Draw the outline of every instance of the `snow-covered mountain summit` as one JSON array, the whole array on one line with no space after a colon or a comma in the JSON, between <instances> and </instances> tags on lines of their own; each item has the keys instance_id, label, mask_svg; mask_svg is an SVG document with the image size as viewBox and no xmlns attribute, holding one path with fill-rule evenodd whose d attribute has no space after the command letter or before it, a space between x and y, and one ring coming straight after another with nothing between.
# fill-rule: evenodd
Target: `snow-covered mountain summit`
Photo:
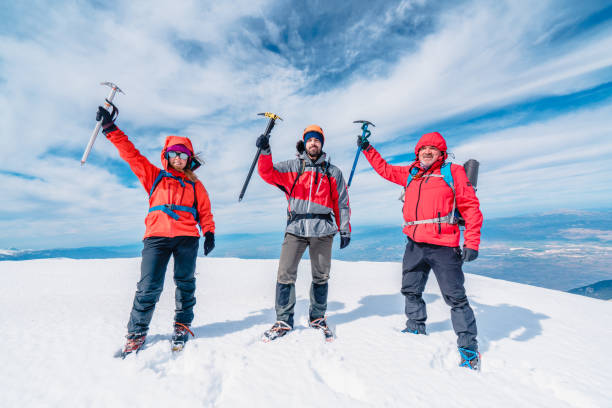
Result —
<instances>
[{"instance_id":1,"label":"snow-covered mountain summit","mask_svg":"<svg viewBox=\"0 0 612 408\"><path fill-rule=\"evenodd\" d=\"M310 274L308 260L301 263L297 286L296 331L268 345L260 341L260 334L274 322L273 302L277 260L199 259L194 330L196 336L181 354L173 356L169 349L174 303L173 283L170 272L151 326L147 349L122 361L112 356L121 347L141 262L137 259L74 260L60 259L0 262L0 321L3 332L0 378L0 405L28 407L128 407L186 406L195 407L397 407L464 407L612 407L612 352L612 303L556 291L468 274L465 285L477 318L483 367L480 373L457 367L458 357L448 309L442 298L432 273L424 296L428 306L428 336L403 335L403 298L399 293L401 270L399 263L348 262L333 261L330 285L328 321L336 330L337 341L326 345L320 333L306 327Z\"/></svg>"}]
</instances>

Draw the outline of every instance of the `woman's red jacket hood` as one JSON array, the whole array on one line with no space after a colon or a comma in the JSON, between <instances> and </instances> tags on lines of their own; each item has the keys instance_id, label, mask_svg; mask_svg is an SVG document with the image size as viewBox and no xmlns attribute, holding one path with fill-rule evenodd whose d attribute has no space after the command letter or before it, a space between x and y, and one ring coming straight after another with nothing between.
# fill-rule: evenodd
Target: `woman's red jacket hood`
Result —
<instances>
[{"instance_id":1,"label":"woman's red jacket hood","mask_svg":"<svg viewBox=\"0 0 612 408\"><path fill-rule=\"evenodd\" d=\"M178 144L183 145L188 148L192 156L194 155L194 150L191 142L189 138L179 136L171 135L167 136L165 141L164 146L161 152L161 161L164 169L169 170L168 166L168 162L165 156L166 151L168 147Z\"/></svg>"}]
</instances>

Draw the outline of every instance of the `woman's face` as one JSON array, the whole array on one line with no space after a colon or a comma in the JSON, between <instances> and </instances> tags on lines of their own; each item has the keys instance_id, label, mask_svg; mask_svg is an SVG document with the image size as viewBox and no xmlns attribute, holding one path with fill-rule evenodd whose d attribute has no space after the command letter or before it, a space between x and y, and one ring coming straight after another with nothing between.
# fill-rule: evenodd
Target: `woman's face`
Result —
<instances>
[{"instance_id":1,"label":"woman's face","mask_svg":"<svg viewBox=\"0 0 612 408\"><path fill-rule=\"evenodd\" d=\"M184 153L175 152L171 151L172 152L168 152L168 159L170 164L174 169L183 172L186 166L187 166L188 158L181 158L181 156L186 156L186 154Z\"/></svg>"}]
</instances>

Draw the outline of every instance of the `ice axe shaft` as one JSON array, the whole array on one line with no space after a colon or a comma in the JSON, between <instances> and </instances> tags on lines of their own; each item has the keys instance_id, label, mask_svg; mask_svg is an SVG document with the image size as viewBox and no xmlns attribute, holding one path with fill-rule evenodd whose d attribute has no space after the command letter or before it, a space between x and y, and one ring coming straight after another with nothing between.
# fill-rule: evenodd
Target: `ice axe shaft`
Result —
<instances>
[{"instance_id":1,"label":"ice axe shaft","mask_svg":"<svg viewBox=\"0 0 612 408\"><path fill-rule=\"evenodd\" d=\"M95 141L100 130L102 120L96 122L96 124L83 155L81 161L81 166L83 166L87 159ZM104 82L100 84L108 86L112 89L111 90L106 99L104 105L107 109L111 106L110 102L112 102L117 92L118 91L122 93L124 92L116 85L110 82Z\"/></svg>"},{"instance_id":2,"label":"ice axe shaft","mask_svg":"<svg viewBox=\"0 0 612 408\"><path fill-rule=\"evenodd\" d=\"M352 123L362 123L361 130L362 128L362 139L368 140L366 139L372 134L368 129L369 124L370 125L375 127L375 125L368 121L361 120L357 120ZM361 146L358 147L352 168L349 179L348 183L347 188L350 187L352 181L361 150Z\"/></svg>"},{"instance_id":3,"label":"ice axe shaft","mask_svg":"<svg viewBox=\"0 0 612 408\"><path fill-rule=\"evenodd\" d=\"M251 178L252 174L257 163L262 149L258 148L255 156L239 196L238 201L242 201ZM257 114L263 116L270 118L269 119L264 135L269 137L277 119L283 120L278 115L268 112L264 113Z\"/></svg>"}]
</instances>

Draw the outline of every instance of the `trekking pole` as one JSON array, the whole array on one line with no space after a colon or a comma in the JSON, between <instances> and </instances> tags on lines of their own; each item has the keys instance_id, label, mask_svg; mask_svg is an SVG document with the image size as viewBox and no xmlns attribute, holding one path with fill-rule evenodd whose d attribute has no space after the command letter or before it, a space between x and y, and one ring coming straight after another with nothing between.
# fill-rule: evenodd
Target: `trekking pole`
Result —
<instances>
[{"instance_id":1,"label":"trekking pole","mask_svg":"<svg viewBox=\"0 0 612 408\"><path fill-rule=\"evenodd\" d=\"M81 160L81 166L84 165L100 130L102 120L98 121L90 138L84 153ZM113 100L117 91L123 93L124 93L118 86L113 83L109 82L104 82L100 85L110 86L111 90L109 94L104 103L106 110L110 107Z\"/></svg>"},{"instance_id":2,"label":"trekking pole","mask_svg":"<svg viewBox=\"0 0 612 408\"><path fill-rule=\"evenodd\" d=\"M368 129L369 124L370 125L375 127L375 125L368 121L361 120L357 120L352 123L362 123L361 130L362 128L362 139L365 139L367 142L367 138L372 134ZM359 146L356 154L350 175L348 183L347 188L350 187L351 183L356 167L359 157L361 150L361 146Z\"/></svg>"},{"instance_id":3,"label":"trekking pole","mask_svg":"<svg viewBox=\"0 0 612 408\"><path fill-rule=\"evenodd\" d=\"M254 168L257 163L262 149L258 148L255 156L241 191L238 199L239 203L243 198L245 193L251 177L254 170ZM269 119L264 135L269 137L270 133L274 126L277 119L283 120L278 115L268 112L264 113L257 114L263 116L270 118Z\"/></svg>"}]
</instances>

